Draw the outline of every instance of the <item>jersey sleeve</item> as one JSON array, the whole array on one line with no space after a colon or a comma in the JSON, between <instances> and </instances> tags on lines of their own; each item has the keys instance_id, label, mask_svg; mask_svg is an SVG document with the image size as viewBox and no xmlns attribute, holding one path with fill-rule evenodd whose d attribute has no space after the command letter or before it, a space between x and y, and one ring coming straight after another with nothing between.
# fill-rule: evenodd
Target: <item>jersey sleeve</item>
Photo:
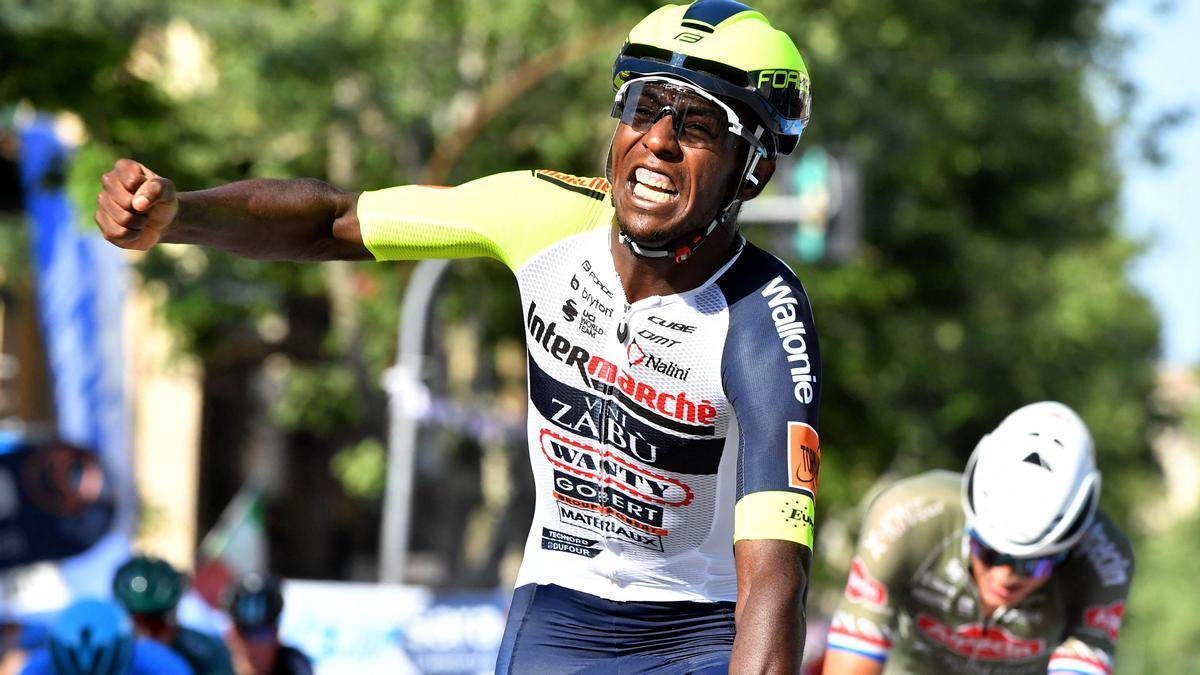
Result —
<instances>
[{"instance_id":1,"label":"jersey sleeve","mask_svg":"<svg viewBox=\"0 0 1200 675\"><path fill-rule=\"evenodd\" d=\"M948 511L947 504L957 502L960 476L946 472L933 472L898 482L879 494L868 507L843 595L832 621L828 637L828 648L851 653L881 662L886 661L894 640L898 612L909 582L925 558L945 535L945 528L937 525Z\"/></svg>"},{"instance_id":2,"label":"jersey sleeve","mask_svg":"<svg viewBox=\"0 0 1200 675\"><path fill-rule=\"evenodd\" d=\"M1079 589L1078 597L1069 604L1069 623L1065 638L1052 653L1048 672L1064 674L1112 675L1115 649L1134 572L1134 560L1132 548L1126 538L1104 514L1100 514L1081 540L1071 558L1062 568L1055 571L1076 580L1071 587Z\"/></svg>"},{"instance_id":3,"label":"jersey sleeve","mask_svg":"<svg viewBox=\"0 0 1200 675\"><path fill-rule=\"evenodd\" d=\"M785 264L756 248L748 246L727 273L722 288L729 305L729 327L722 359L722 384L733 409L738 429L737 487L734 514L734 540L770 539L792 541L812 549L815 520L815 501L820 460L818 413L821 380L819 346L808 298L800 282Z\"/></svg>"},{"instance_id":4,"label":"jersey sleeve","mask_svg":"<svg viewBox=\"0 0 1200 675\"><path fill-rule=\"evenodd\" d=\"M377 260L488 257L498 260L514 270L533 254L556 240L598 226L609 206L607 181L601 178L581 178L543 170L502 173L475 180L452 188L412 185L395 187L363 193L358 199L357 210L364 243Z\"/></svg>"}]
</instances>

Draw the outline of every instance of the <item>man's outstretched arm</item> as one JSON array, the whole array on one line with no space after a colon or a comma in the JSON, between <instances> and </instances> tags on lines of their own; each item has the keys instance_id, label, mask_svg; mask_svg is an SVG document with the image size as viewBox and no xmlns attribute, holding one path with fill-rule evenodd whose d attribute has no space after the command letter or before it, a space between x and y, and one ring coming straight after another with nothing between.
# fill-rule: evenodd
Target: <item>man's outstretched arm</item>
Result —
<instances>
[{"instance_id":1,"label":"man's outstretched arm","mask_svg":"<svg viewBox=\"0 0 1200 675\"><path fill-rule=\"evenodd\" d=\"M789 674L799 672L803 653L806 629L804 602L811 550L795 542L775 540L742 540L734 544L738 582L738 598L735 612L736 622L736 635L730 666L730 673L756 673Z\"/></svg>"},{"instance_id":2,"label":"man's outstretched arm","mask_svg":"<svg viewBox=\"0 0 1200 675\"><path fill-rule=\"evenodd\" d=\"M102 178L95 219L106 239L123 249L146 250L160 242L198 244L219 248L244 257L268 260L356 260L373 258L363 243L356 211L358 193L344 192L316 179L277 180L259 179L236 182L203 191L177 193L173 182L135 161L122 158Z\"/></svg>"}]
</instances>

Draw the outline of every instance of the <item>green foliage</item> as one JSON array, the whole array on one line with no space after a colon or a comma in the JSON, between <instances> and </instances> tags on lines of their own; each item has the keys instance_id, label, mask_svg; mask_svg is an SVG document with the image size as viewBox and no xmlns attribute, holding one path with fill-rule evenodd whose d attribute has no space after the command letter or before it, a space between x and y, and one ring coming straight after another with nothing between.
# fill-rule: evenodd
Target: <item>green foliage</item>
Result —
<instances>
[{"instance_id":1,"label":"green foliage","mask_svg":"<svg viewBox=\"0 0 1200 675\"><path fill-rule=\"evenodd\" d=\"M1195 618L1191 600L1200 596L1200 577L1189 571L1200 553L1200 517L1194 516L1158 536L1143 538L1138 548L1137 572L1125 615L1115 672L1130 673L1188 672L1200 656L1200 626Z\"/></svg>"},{"instance_id":2,"label":"green foliage","mask_svg":"<svg viewBox=\"0 0 1200 675\"><path fill-rule=\"evenodd\" d=\"M330 468L342 484L347 494L366 500L377 501L382 497L386 486L386 476L387 454L386 449L380 441L372 438L342 449L331 459Z\"/></svg>"},{"instance_id":3,"label":"green foliage","mask_svg":"<svg viewBox=\"0 0 1200 675\"><path fill-rule=\"evenodd\" d=\"M333 437L336 431L346 428L352 428L362 420L363 412L354 396L355 388L353 373L338 363L319 363L312 366L292 366L285 381L284 390L271 412L272 418L282 427L289 430L302 431L321 437Z\"/></svg>"}]
</instances>

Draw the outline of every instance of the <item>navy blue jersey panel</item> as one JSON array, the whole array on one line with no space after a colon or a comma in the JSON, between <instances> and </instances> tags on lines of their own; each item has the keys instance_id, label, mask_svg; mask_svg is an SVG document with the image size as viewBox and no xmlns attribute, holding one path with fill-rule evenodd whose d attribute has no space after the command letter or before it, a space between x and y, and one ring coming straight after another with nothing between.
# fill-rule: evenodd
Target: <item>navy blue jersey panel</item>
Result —
<instances>
[{"instance_id":1,"label":"navy blue jersey panel","mask_svg":"<svg viewBox=\"0 0 1200 675\"><path fill-rule=\"evenodd\" d=\"M752 8L744 4L730 0L702 0L692 4L683 17L683 21L695 21L704 23L714 27L730 17L744 11L751 11Z\"/></svg>"},{"instance_id":2,"label":"navy blue jersey panel","mask_svg":"<svg viewBox=\"0 0 1200 675\"><path fill-rule=\"evenodd\" d=\"M805 483L794 476L796 459L789 459L789 443L799 455L798 438L810 445L816 442L821 381L820 350L808 297L798 278L784 263L749 243L734 267L718 283L729 304L729 331L722 355L722 382L737 419L740 432L737 497L758 491L800 489Z\"/></svg>"}]
</instances>

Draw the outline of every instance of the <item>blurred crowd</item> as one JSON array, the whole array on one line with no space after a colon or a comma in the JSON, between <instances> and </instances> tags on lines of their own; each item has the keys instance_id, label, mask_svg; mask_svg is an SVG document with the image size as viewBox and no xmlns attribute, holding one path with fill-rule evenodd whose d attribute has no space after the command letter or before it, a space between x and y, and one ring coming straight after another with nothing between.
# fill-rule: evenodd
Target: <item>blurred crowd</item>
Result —
<instances>
[{"instance_id":1,"label":"blurred crowd","mask_svg":"<svg viewBox=\"0 0 1200 675\"><path fill-rule=\"evenodd\" d=\"M0 675L312 675L311 659L297 648L280 642L279 627L284 610L281 580L269 574L249 573L233 581L222 595L219 611L225 629L185 625L180 619L179 607L190 584L189 576L159 557L137 554L126 561L113 573L112 598L79 600L64 609L48 626L7 621L0 631Z\"/></svg>"}]
</instances>

